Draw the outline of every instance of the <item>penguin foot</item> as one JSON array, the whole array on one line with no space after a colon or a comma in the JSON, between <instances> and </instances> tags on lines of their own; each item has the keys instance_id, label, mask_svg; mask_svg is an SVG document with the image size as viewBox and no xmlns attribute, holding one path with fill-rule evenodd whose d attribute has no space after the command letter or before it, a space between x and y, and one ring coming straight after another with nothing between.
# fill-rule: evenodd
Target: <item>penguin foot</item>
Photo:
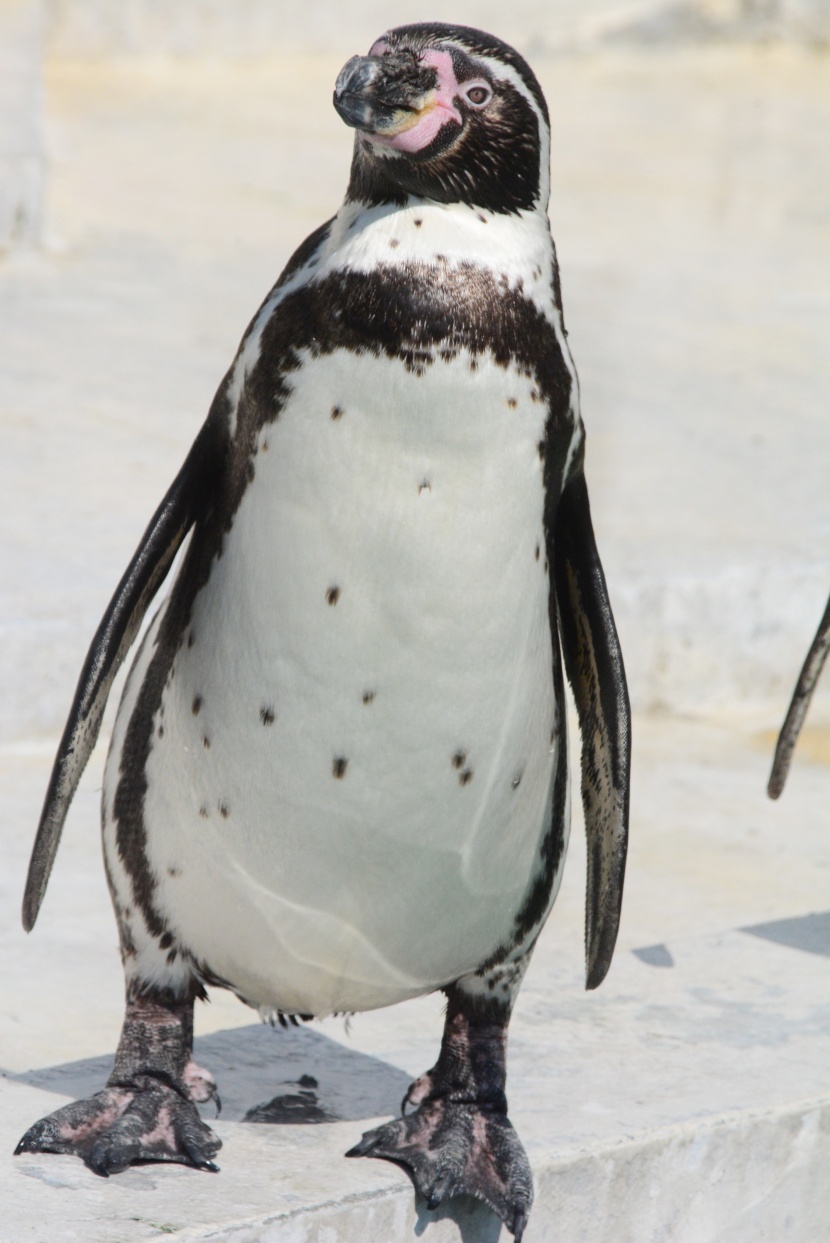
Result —
<instances>
[{"instance_id":1,"label":"penguin foot","mask_svg":"<svg viewBox=\"0 0 830 1243\"><path fill-rule=\"evenodd\" d=\"M192 1101L171 1085L148 1076L140 1076L129 1086L110 1086L90 1098L69 1104L42 1119L29 1128L16 1147L15 1154L40 1152L78 1155L92 1171L104 1177L120 1172L136 1161L172 1162L210 1171L218 1170L212 1159L221 1146L221 1140L201 1119Z\"/></svg>"},{"instance_id":2,"label":"penguin foot","mask_svg":"<svg viewBox=\"0 0 830 1243\"><path fill-rule=\"evenodd\" d=\"M426 1100L414 1113L368 1132L345 1156L352 1157L370 1156L395 1162L403 1167L412 1179L416 1192L425 1198L430 1210L451 1197L470 1195L484 1202L497 1214L520 1243L528 1217L533 1197L532 1175L526 1153L506 1114L485 1106L442 1099Z\"/></svg>"}]
</instances>

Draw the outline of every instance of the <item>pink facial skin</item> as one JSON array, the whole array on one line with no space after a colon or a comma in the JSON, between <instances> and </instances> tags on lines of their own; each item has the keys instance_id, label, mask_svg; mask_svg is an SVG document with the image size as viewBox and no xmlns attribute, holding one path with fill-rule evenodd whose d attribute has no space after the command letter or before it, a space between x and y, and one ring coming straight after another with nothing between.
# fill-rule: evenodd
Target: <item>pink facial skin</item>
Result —
<instances>
[{"instance_id":1,"label":"pink facial skin","mask_svg":"<svg viewBox=\"0 0 830 1243\"><path fill-rule=\"evenodd\" d=\"M372 134L361 131L364 138L375 145L388 147L406 153L414 153L428 147L446 122L453 120L461 126L462 118L453 101L461 89L455 75L451 54L429 49L422 56L423 63L437 70L437 82L434 106L411 127L393 135ZM388 48L383 40L378 40L370 50L369 56L379 56Z\"/></svg>"}]
</instances>

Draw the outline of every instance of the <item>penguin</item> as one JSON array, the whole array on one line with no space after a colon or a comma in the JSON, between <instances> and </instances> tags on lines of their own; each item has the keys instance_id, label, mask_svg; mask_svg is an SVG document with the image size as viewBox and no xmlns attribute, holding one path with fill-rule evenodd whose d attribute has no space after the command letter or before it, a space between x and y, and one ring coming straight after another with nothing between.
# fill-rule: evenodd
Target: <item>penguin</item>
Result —
<instances>
[{"instance_id":1,"label":"penguin","mask_svg":"<svg viewBox=\"0 0 830 1243\"><path fill-rule=\"evenodd\" d=\"M176 578L138 646L115 719L102 793L103 849L126 977L126 1014L111 1076L102 1090L33 1124L16 1151L75 1153L102 1176L139 1161L169 1161L213 1171L220 1142L195 1107L218 1096L213 1077L192 1060L193 1004L215 986L284 1021L378 1008L439 990L447 1002L438 1061L409 1087L399 1117L365 1134L346 1156L384 1158L404 1167L431 1209L455 1195L477 1196L521 1239L534 1195L529 1161L507 1114L505 1054L509 1019L527 964L560 885L569 833L569 767L564 674L573 688L582 740L582 792L587 824L586 987L597 988L609 968L620 917L628 828L631 727L623 660L590 518L578 382L565 331L558 267L548 220L550 129L544 93L524 58L497 38L468 27L428 23L394 28L341 70L333 106L356 135L348 189L338 213L300 245L254 317L183 466L150 522L92 641L49 784L24 894L23 926L34 926L70 801L97 736L112 681L181 545L190 537Z\"/></svg>"}]
</instances>

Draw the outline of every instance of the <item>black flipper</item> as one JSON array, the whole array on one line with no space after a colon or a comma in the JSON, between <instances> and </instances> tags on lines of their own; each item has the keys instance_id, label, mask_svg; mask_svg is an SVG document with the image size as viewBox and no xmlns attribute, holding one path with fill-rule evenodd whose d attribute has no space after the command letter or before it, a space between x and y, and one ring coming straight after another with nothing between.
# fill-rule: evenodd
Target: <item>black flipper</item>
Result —
<instances>
[{"instance_id":1,"label":"black flipper","mask_svg":"<svg viewBox=\"0 0 830 1243\"><path fill-rule=\"evenodd\" d=\"M586 988L593 989L603 981L610 965L619 926L628 835L631 734L630 708L622 656L592 527L587 489L581 470L568 481L559 502L554 533L554 577L565 666L576 702L582 739L582 793L586 825L588 858L586 908Z\"/></svg>"},{"instance_id":2,"label":"black flipper","mask_svg":"<svg viewBox=\"0 0 830 1243\"><path fill-rule=\"evenodd\" d=\"M782 792L787 778L793 752L814 691L830 649L830 598L802 668L783 724L777 742L767 792L770 799L777 799Z\"/></svg>"},{"instance_id":3,"label":"black flipper","mask_svg":"<svg viewBox=\"0 0 830 1243\"><path fill-rule=\"evenodd\" d=\"M97 739L106 703L115 676L131 645L147 611L189 529L206 512L212 500L223 457L219 412L224 403L221 392L178 474L153 517L103 617L89 649L54 764L31 857L23 902L23 926L28 932L34 926L52 868L67 812L83 771Z\"/></svg>"}]
</instances>

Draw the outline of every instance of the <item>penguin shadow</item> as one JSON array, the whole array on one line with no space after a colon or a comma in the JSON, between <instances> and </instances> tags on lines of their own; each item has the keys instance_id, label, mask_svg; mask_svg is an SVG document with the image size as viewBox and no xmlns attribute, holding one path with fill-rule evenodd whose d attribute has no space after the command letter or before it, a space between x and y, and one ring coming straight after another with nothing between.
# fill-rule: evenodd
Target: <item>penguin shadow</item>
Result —
<instances>
[{"instance_id":1,"label":"penguin shadow","mask_svg":"<svg viewBox=\"0 0 830 1243\"><path fill-rule=\"evenodd\" d=\"M264 1125L308 1125L339 1121L357 1121L398 1114L401 1101L412 1079L405 1072L374 1057L340 1044L326 1035L306 1027L272 1028L263 1024L227 1029L194 1040L194 1059L213 1074L218 1084L222 1120ZM101 1056L5 1076L18 1082L76 1099L91 1096L103 1087L112 1069L113 1055ZM201 1111L209 1117L214 1106L208 1105Z\"/></svg>"},{"instance_id":2,"label":"penguin shadow","mask_svg":"<svg viewBox=\"0 0 830 1243\"><path fill-rule=\"evenodd\" d=\"M245 1027L226 1029L194 1040L194 1059L213 1074L219 1087L222 1120L258 1125L309 1125L397 1116L411 1077L397 1067L348 1047L309 1027L272 1028L259 1022ZM424 1198L416 1195L414 1237L429 1239L428 1225L447 1219L456 1223L460 1243L495 1243L506 1234L498 1217L473 1197L458 1197L430 1211ZM86 1098L101 1090L111 1072L114 1055L103 1055L21 1073L1 1072L5 1078L72 1099ZM200 1107L209 1121L214 1106Z\"/></svg>"}]
</instances>

